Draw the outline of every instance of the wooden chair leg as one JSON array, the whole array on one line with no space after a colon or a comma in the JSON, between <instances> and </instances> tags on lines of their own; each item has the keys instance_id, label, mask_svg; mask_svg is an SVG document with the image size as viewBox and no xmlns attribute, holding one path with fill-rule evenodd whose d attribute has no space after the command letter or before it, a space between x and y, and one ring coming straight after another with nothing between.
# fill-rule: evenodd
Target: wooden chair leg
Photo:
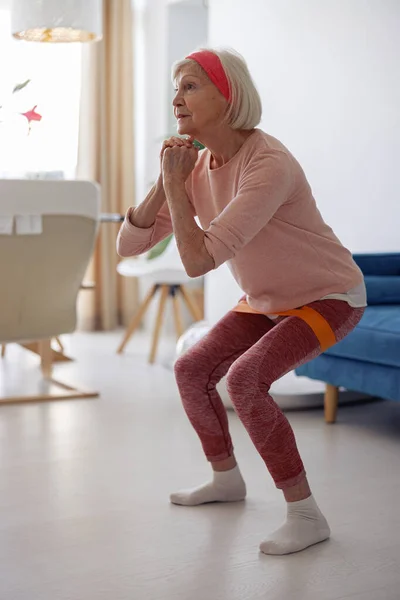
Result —
<instances>
[{"instance_id":1,"label":"wooden chair leg","mask_svg":"<svg viewBox=\"0 0 400 600\"><path fill-rule=\"evenodd\" d=\"M41 360L41 368L44 378L50 379L52 374L52 356L51 339L44 340L39 340L39 348Z\"/></svg>"},{"instance_id":2,"label":"wooden chair leg","mask_svg":"<svg viewBox=\"0 0 400 600\"><path fill-rule=\"evenodd\" d=\"M195 322L196 321L201 321L202 319L202 315L200 309L190 296L190 294L186 288L182 285L179 286L179 291L180 291L189 310Z\"/></svg>"},{"instance_id":3,"label":"wooden chair leg","mask_svg":"<svg viewBox=\"0 0 400 600\"><path fill-rule=\"evenodd\" d=\"M175 328L177 336L177 340L178 339L183 335L183 329L182 322L181 313L177 291L176 289L173 289L172 294L173 308L174 314Z\"/></svg>"},{"instance_id":4,"label":"wooden chair leg","mask_svg":"<svg viewBox=\"0 0 400 600\"><path fill-rule=\"evenodd\" d=\"M1 358L4 358L6 353L6 344L2 344L1 347Z\"/></svg>"},{"instance_id":5,"label":"wooden chair leg","mask_svg":"<svg viewBox=\"0 0 400 600\"><path fill-rule=\"evenodd\" d=\"M159 337L162 325L165 307L166 302L169 292L169 285L162 285L160 298L159 309L157 315L156 322L153 335L152 344L149 359L149 363L153 364L155 360L158 345Z\"/></svg>"},{"instance_id":6,"label":"wooden chair leg","mask_svg":"<svg viewBox=\"0 0 400 600\"><path fill-rule=\"evenodd\" d=\"M129 340L140 324L159 286L155 285L150 289L147 295L143 302L134 316L131 321L126 331L123 339L120 345L117 350L117 353L122 353Z\"/></svg>"},{"instance_id":7,"label":"wooden chair leg","mask_svg":"<svg viewBox=\"0 0 400 600\"><path fill-rule=\"evenodd\" d=\"M336 421L337 412L339 396L339 388L330 384L326 384L326 388L324 402L325 415L325 419L326 423L335 423Z\"/></svg>"},{"instance_id":8,"label":"wooden chair leg","mask_svg":"<svg viewBox=\"0 0 400 600\"><path fill-rule=\"evenodd\" d=\"M55 354L51 346L52 341L50 338L36 342L38 352L41 362L41 369L43 377L46 381L47 385L51 386L48 392L44 392L37 394L30 394L22 396L0 396L0 407L4 404L27 403L49 401L57 400L91 398L98 397L99 393L94 391L77 388L52 378L53 363Z\"/></svg>"},{"instance_id":9,"label":"wooden chair leg","mask_svg":"<svg viewBox=\"0 0 400 600\"><path fill-rule=\"evenodd\" d=\"M71 362L73 359L67 356L61 352L56 350L52 349L52 359L53 363L56 362ZM40 356L39 342L33 341L34 342L20 343L19 345L24 348Z\"/></svg>"},{"instance_id":10,"label":"wooden chair leg","mask_svg":"<svg viewBox=\"0 0 400 600\"><path fill-rule=\"evenodd\" d=\"M64 352L64 347L59 337L56 337L54 338L59 348L60 352Z\"/></svg>"}]
</instances>

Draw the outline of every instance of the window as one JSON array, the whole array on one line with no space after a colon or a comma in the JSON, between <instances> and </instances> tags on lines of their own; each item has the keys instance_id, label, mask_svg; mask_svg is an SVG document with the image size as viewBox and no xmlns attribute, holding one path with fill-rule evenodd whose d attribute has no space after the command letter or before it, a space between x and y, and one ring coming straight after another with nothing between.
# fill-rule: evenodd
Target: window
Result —
<instances>
[{"instance_id":1,"label":"window","mask_svg":"<svg viewBox=\"0 0 400 600\"><path fill-rule=\"evenodd\" d=\"M22 177L53 172L68 178L74 177L77 160L81 74L81 48L79 44L39 44L17 41L11 37L10 10L0 9L0 56L3 57L0 63L0 177ZM20 114L29 111L37 105L36 112L42 115L42 121L33 123L28 136L28 120ZM13 94L13 87L27 80L32 80L25 88Z\"/></svg>"}]
</instances>

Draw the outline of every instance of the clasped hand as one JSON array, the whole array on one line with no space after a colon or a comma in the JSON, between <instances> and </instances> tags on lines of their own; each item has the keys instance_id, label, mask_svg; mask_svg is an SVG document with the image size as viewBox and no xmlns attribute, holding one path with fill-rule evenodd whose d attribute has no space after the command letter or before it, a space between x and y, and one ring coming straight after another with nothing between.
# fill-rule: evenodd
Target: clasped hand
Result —
<instances>
[{"instance_id":1,"label":"clasped hand","mask_svg":"<svg viewBox=\"0 0 400 600\"><path fill-rule=\"evenodd\" d=\"M187 179L194 168L198 157L198 149L194 146L192 138L186 139L179 138L174 136L165 141L162 148L160 157L161 161L161 170L164 183L173 180L177 180L184 183Z\"/></svg>"}]
</instances>

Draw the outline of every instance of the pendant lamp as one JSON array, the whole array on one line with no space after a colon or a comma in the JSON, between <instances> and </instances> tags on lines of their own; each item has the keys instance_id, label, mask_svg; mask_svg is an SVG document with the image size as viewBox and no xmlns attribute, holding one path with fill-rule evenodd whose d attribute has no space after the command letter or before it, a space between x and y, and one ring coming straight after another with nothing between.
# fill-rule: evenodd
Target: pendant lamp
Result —
<instances>
[{"instance_id":1,"label":"pendant lamp","mask_svg":"<svg viewBox=\"0 0 400 600\"><path fill-rule=\"evenodd\" d=\"M28 41L53 43L82 42L96 41L102 38L102 0L12 0L12 34L16 39Z\"/></svg>"}]
</instances>

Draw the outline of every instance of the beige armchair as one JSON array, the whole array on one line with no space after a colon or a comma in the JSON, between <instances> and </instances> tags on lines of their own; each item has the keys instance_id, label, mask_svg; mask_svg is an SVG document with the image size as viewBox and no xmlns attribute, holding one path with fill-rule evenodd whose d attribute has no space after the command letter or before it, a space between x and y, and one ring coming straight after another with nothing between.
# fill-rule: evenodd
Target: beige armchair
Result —
<instances>
[{"instance_id":1,"label":"beige armchair","mask_svg":"<svg viewBox=\"0 0 400 600\"><path fill-rule=\"evenodd\" d=\"M65 181L46 181L0 180L0 273L1 291L0 298L0 344L18 343L39 341L42 375L49 383L49 390L57 387L57 391L38 395L0 398L0 402L21 402L98 396L96 392L80 390L52 379L52 362L51 339L74 331L76 324L76 305L78 293L93 250L98 226L100 203L98 186L89 182Z\"/></svg>"}]
</instances>

